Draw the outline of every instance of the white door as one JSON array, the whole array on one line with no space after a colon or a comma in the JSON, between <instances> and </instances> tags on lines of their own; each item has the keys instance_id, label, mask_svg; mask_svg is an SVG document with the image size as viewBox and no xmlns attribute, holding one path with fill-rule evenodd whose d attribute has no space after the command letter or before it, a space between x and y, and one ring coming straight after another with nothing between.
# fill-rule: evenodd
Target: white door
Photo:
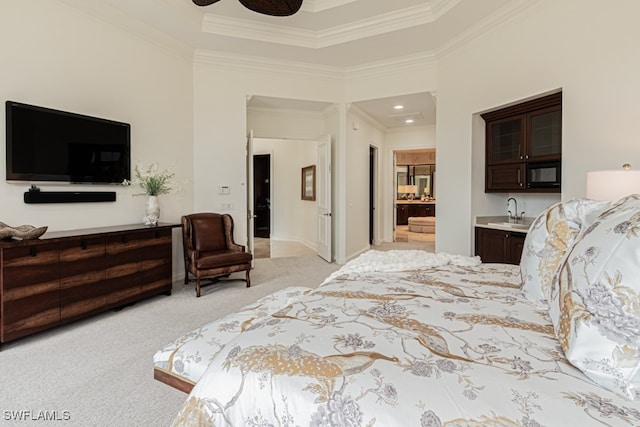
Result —
<instances>
[{"instance_id":1,"label":"white door","mask_svg":"<svg viewBox=\"0 0 640 427\"><path fill-rule=\"evenodd\" d=\"M253 155L253 132L251 129L247 138L246 159L247 157L246 163L247 173L246 186L247 208L247 248L249 252L253 254L254 242L254 206L253 183L254 168Z\"/></svg>"},{"instance_id":2,"label":"white door","mask_svg":"<svg viewBox=\"0 0 640 427\"><path fill-rule=\"evenodd\" d=\"M318 142L317 153L316 184L316 193L318 226L317 249L318 255L327 261L332 263L332 222L331 199L331 136L327 135L320 138Z\"/></svg>"}]
</instances>

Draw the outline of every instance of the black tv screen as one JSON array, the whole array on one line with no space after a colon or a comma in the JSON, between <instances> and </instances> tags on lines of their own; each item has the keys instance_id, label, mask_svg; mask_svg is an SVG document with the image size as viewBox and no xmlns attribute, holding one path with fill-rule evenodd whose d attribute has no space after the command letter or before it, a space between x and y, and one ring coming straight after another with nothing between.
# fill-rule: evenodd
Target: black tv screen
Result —
<instances>
[{"instance_id":1,"label":"black tv screen","mask_svg":"<svg viewBox=\"0 0 640 427\"><path fill-rule=\"evenodd\" d=\"M6 181L49 181L60 182L106 184L111 183L122 183L125 179L130 181L130 124L10 101L6 101Z\"/></svg>"}]
</instances>

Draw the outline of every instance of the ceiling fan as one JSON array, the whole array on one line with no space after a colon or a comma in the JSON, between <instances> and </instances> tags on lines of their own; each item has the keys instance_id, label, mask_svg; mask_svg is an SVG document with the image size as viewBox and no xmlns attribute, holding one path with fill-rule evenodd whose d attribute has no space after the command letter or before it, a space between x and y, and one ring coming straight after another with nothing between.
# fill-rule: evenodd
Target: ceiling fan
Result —
<instances>
[{"instance_id":1,"label":"ceiling fan","mask_svg":"<svg viewBox=\"0 0 640 427\"><path fill-rule=\"evenodd\" d=\"M274 16L290 16L296 13L300 8L303 0L239 0L242 5L251 10L259 13ZM220 0L192 0L195 5L202 6L207 6L215 3Z\"/></svg>"}]
</instances>

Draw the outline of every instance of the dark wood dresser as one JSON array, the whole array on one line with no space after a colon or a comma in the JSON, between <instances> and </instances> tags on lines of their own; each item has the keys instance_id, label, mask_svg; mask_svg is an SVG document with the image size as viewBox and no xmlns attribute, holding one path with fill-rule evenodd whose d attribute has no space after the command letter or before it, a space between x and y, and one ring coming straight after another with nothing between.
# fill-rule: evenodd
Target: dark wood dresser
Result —
<instances>
[{"instance_id":1,"label":"dark wood dresser","mask_svg":"<svg viewBox=\"0 0 640 427\"><path fill-rule=\"evenodd\" d=\"M123 306L157 294L171 295L172 285L172 229L180 224L161 224L151 227L138 224L45 233L41 238L30 240L0 240L0 344L98 313Z\"/></svg>"}]
</instances>

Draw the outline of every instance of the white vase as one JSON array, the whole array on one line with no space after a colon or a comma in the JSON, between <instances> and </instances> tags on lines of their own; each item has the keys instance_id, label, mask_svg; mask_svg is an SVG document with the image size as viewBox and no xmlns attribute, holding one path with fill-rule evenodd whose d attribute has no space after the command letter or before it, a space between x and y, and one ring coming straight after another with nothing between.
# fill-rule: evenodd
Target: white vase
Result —
<instances>
[{"instance_id":1,"label":"white vase","mask_svg":"<svg viewBox=\"0 0 640 427\"><path fill-rule=\"evenodd\" d=\"M158 197L156 196L148 196L147 202L145 210L145 215L143 218L143 223L149 226L153 226L157 225L159 219L160 211Z\"/></svg>"}]
</instances>

